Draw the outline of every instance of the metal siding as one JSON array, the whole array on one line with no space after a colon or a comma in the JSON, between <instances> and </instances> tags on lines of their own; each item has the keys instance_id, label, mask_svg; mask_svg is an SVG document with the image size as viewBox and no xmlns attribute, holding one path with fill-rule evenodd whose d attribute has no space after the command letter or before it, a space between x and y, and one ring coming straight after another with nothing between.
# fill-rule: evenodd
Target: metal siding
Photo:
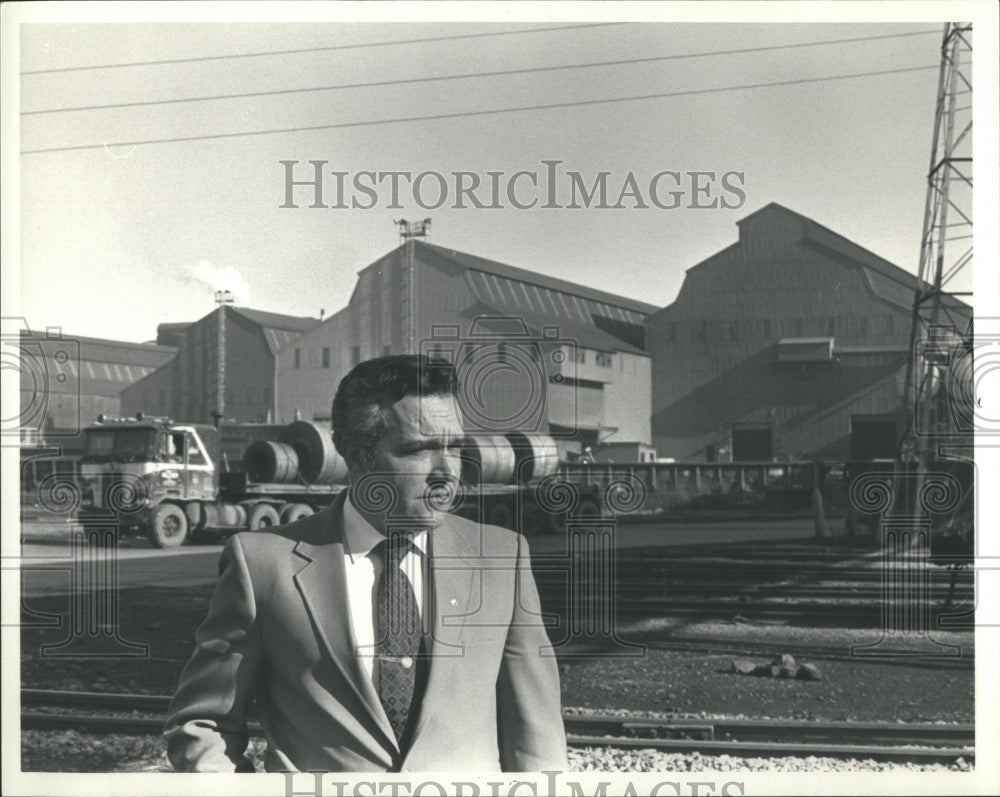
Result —
<instances>
[{"instance_id":1,"label":"metal siding","mask_svg":"<svg viewBox=\"0 0 1000 797\"><path fill-rule=\"evenodd\" d=\"M689 270L676 302L647 323L647 347L653 358L653 440L661 456L701 456L707 444L718 442L726 426L736 422L768 422L772 410L779 427L775 437L776 454L842 450L843 420L862 405L872 412L893 411L898 404L891 362L835 372L816 369L837 367L812 363L804 380L793 364L777 364L773 339L778 335L825 336L827 317L834 316L837 326L836 345L906 344L908 325L902 315L887 337L886 305L869 292L860 270L826 258L821 252L801 245L802 223L775 211L740 226L740 242ZM737 340L730 340L729 323L735 321L741 330ZM677 323L677 343L667 340L671 323ZM707 339L698 342L698 328L704 323ZM763 335L765 321L771 326L770 338ZM801 334L795 328L801 318Z\"/></svg>"}]
</instances>

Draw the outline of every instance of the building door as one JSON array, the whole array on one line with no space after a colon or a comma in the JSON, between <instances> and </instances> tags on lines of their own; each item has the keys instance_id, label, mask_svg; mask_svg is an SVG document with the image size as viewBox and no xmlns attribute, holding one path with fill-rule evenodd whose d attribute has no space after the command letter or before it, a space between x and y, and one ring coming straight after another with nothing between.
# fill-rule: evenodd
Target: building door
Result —
<instances>
[{"instance_id":1,"label":"building door","mask_svg":"<svg viewBox=\"0 0 1000 797\"><path fill-rule=\"evenodd\" d=\"M875 459L894 459L896 455L897 435L896 417L890 413L881 415L851 415L851 426L850 457L852 461L869 461Z\"/></svg>"},{"instance_id":2,"label":"building door","mask_svg":"<svg viewBox=\"0 0 1000 797\"><path fill-rule=\"evenodd\" d=\"M773 455L772 436L772 429L770 424L737 424L732 427L732 461L770 461Z\"/></svg>"}]
</instances>

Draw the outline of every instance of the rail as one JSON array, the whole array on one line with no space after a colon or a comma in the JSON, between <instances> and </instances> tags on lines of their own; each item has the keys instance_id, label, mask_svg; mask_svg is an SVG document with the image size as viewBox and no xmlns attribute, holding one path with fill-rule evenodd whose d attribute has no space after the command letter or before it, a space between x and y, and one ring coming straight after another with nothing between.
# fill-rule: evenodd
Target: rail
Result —
<instances>
[{"instance_id":1,"label":"rail","mask_svg":"<svg viewBox=\"0 0 1000 797\"><path fill-rule=\"evenodd\" d=\"M644 748L736 756L814 756L902 761L953 761L960 757L970 761L975 758L975 732L972 724L853 722L827 722L800 720L696 719L563 712L568 744L572 747ZM161 734L169 696L30 689L21 689L22 729L68 730L146 735ZM24 710L28 707L56 707L80 707L92 711L129 711L130 715L59 713ZM261 736L259 724L250 722L250 734ZM136 716L134 712L154 713L160 716Z\"/></svg>"}]
</instances>

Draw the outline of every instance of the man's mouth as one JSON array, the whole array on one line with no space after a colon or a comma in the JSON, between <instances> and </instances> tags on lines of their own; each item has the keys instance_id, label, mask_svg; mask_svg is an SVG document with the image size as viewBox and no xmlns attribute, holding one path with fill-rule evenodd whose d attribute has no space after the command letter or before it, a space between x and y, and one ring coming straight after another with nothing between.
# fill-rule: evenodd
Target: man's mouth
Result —
<instances>
[{"instance_id":1,"label":"man's mouth","mask_svg":"<svg viewBox=\"0 0 1000 797\"><path fill-rule=\"evenodd\" d=\"M460 483L456 480L436 480L427 484L423 496L423 502L431 511L450 512L461 502Z\"/></svg>"}]
</instances>

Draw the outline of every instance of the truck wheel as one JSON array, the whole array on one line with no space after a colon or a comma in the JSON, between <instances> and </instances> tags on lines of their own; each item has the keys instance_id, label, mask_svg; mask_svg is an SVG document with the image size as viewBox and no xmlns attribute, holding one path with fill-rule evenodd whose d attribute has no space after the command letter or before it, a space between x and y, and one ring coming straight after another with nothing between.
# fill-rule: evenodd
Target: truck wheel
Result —
<instances>
[{"instance_id":1,"label":"truck wheel","mask_svg":"<svg viewBox=\"0 0 1000 797\"><path fill-rule=\"evenodd\" d=\"M305 504L298 503L286 505L280 516L280 520L282 524L288 524L309 516L313 514L312 508Z\"/></svg>"},{"instance_id":2,"label":"truck wheel","mask_svg":"<svg viewBox=\"0 0 1000 797\"><path fill-rule=\"evenodd\" d=\"M189 526L187 515L179 506L172 504L160 504L153 512L147 535L152 545L158 548L169 548L178 547L183 544L188 535Z\"/></svg>"},{"instance_id":3,"label":"truck wheel","mask_svg":"<svg viewBox=\"0 0 1000 797\"><path fill-rule=\"evenodd\" d=\"M269 504L259 503L254 506L248 513L248 528L252 530L271 527L279 525L280 519L277 510Z\"/></svg>"}]
</instances>

